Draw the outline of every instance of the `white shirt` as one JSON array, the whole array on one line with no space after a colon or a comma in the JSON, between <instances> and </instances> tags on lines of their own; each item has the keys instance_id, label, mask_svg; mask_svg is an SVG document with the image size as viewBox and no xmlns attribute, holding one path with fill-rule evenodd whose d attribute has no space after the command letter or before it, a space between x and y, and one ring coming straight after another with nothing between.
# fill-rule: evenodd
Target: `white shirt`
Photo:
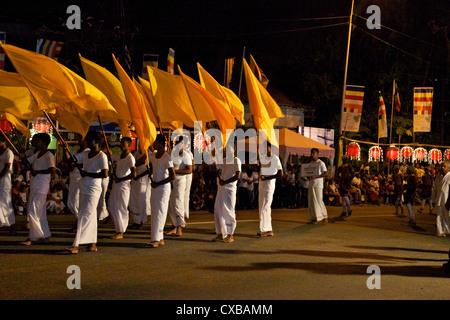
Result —
<instances>
[{"instance_id":1,"label":"white shirt","mask_svg":"<svg viewBox=\"0 0 450 320\"><path fill-rule=\"evenodd\" d=\"M10 168L6 174L1 178L0 179L0 189L7 190L13 189L12 188L11 179L11 175L13 168L14 155L12 151L10 149L6 149L0 157L0 173L4 169L6 164L8 163L10 164Z\"/></svg>"},{"instance_id":2,"label":"white shirt","mask_svg":"<svg viewBox=\"0 0 450 320\"><path fill-rule=\"evenodd\" d=\"M187 169L188 164L189 165L192 165L192 159L190 154L184 150L182 156L174 157L172 158L173 162L173 166L175 170L182 170ZM177 176L176 174L176 179L181 179L185 177L187 175L183 174L178 174Z\"/></svg>"},{"instance_id":3,"label":"white shirt","mask_svg":"<svg viewBox=\"0 0 450 320\"><path fill-rule=\"evenodd\" d=\"M240 176L239 183L239 188L246 188L248 187L248 183L247 181L249 178L246 172L242 172Z\"/></svg>"},{"instance_id":4,"label":"white shirt","mask_svg":"<svg viewBox=\"0 0 450 320\"><path fill-rule=\"evenodd\" d=\"M449 195L450 181L450 172L448 172L444 177L442 180L441 185L441 192L439 193L439 197L437 203L438 206L445 208L445 204L447 200Z\"/></svg>"},{"instance_id":5,"label":"white shirt","mask_svg":"<svg viewBox=\"0 0 450 320\"><path fill-rule=\"evenodd\" d=\"M83 170L90 173L99 173L104 170L108 170L109 168L107 155L101 151L98 154L91 158L89 158L89 151L85 149L83 157ZM81 183L80 193L87 194L93 194L97 193L100 194L102 190L102 181L105 179L95 178L84 176Z\"/></svg>"},{"instance_id":6,"label":"white shirt","mask_svg":"<svg viewBox=\"0 0 450 320\"><path fill-rule=\"evenodd\" d=\"M27 159L32 166L33 169L37 171L44 170L55 167L55 161L54 156L49 150L42 156L38 158L39 152L35 153ZM30 193L41 194L48 194L48 189L50 185L51 179L51 174L49 173L47 174L39 174L31 177L30 189Z\"/></svg>"},{"instance_id":7,"label":"white shirt","mask_svg":"<svg viewBox=\"0 0 450 320\"><path fill-rule=\"evenodd\" d=\"M156 158L156 151L154 152L149 152L149 160L152 166L152 174L154 182L159 182L169 177L169 174L168 169L174 167L174 164L171 157L170 156L166 151L160 159Z\"/></svg>"},{"instance_id":8,"label":"white shirt","mask_svg":"<svg viewBox=\"0 0 450 320\"><path fill-rule=\"evenodd\" d=\"M317 178L313 180L310 181L309 186L310 187L324 188L323 187L323 182L324 180L322 176L321 178ZM323 173L327 172L327 168L324 162L319 159L315 162L318 163L319 163L319 175L323 174ZM314 162L313 160L312 162Z\"/></svg>"},{"instance_id":9,"label":"white shirt","mask_svg":"<svg viewBox=\"0 0 450 320\"><path fill-rule=\"evenodd\" d=\"M135 157L130 153L129 153L123 158L122 159L120 155L114 155L110 158L117 163L116 166L116 171L115 173L117 178L122 178L128 176L131 172L131 168L135 166Z\"/></svg>"},{"instance_id":10,"label":"white shirt","mask_svg":"<svg viewBox=\"0 0 450 320\"><path fill-rule=\"evenodd\" d=\"M82 178L79 170L76 166L70 173L70 179L71 183L79 180ZM91 151L89 150L91 149L87 148L82 151L75 154L74 157L76 161L77 165L78 165L81 167L82 167L84 155L85 155L84 151Z\"/></svg>"},{"instance_id":11,"label":"white shirt","mask_svg":"<svg viewBox=\"0 0 450 320\"><path fill-rule=\"evenodd\" d=\"M220 174L222 179L223 180L227 180L233 177L238 171L241 172L241 162L239 158L235 157L234 158L233 163L227 164L225 160L224 159L223 164L217 164L216 166L218 170L221 170ZM223 188L227 189L232 190L237 188L237 181L234 181L234 182L226 184L222 186L218 183L218 189Z\"/></svg>"},{"instance_id":12,"label":"white shirt","mask_svg":"<svg viewBox=\"0 0 450 320\"><path fill-rule=\"evenodd\" d=\"M278 156L274 155L269 156L265 155L266 156L260 157L261 169L260 171L262 176L265 176L276 175L279 170L282 170L282 167L281 162Z\"/></svg>"}]
</instances>

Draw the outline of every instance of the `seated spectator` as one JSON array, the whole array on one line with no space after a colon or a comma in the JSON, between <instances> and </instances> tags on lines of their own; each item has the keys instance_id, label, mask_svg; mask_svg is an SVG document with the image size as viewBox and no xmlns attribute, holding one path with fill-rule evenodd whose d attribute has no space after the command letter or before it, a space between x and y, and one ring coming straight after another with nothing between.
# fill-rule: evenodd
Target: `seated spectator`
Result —
<instances>
[{"instance_id":1,"label":"seated spectator","mask_svg":"<svg viewBox=\"0 0 450 320\"><path fill-rule=\"evenodd\" d=\"M342 205L342 200L340 195L339 190L335 183L334 179L330 179L328 185L328 196L330 200L332 205L334 205L338 206Z\"/></svg>"},{"instance_id":2,"label":"seated spectator","mask_svg":"<svg viewBox=\"0 0 450 320\"><path fill-rule=\"evenodd\" d=\"M47 211L50 214L59 214L63 212L66 207L65 206L63 202L63 185L60 183L56 183L52 188L48 199L46 203Z\"/></svg>"}]
</instances>

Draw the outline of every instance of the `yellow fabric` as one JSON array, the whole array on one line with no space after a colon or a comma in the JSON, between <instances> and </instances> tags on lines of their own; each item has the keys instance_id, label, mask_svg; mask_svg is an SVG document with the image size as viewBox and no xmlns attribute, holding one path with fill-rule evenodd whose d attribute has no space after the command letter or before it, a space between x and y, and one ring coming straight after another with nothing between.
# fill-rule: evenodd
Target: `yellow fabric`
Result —
<instances>
[{"instance_id":1,"label":"yellow fabric","mask_svg":"<svg viewBox=\"0 0 450 320\"><path fill-rule=\"evenodd\" d=\"M151 122L146 110L143 98L141 94L133 82L129 77L116 59L113 54L113 58L125 95L133 122L136 129L136 133L139 139L140 146L143 153L145 153L156 138L156 130L155 125Z\"/></svg>"},{"instance_id":2,"label":"yellow fabric","mask_svg":"<svg viewBox=\"0 0 450 320\"><path fill-rule=\"evenodd\" d=\"M278 147L278 142L273 138L271 133L274 127L274 123L278 117L284 117L284 116L280 108L261 83L260 83L251 70L244 58L243 60L245 77L248 97L250 112L252 116L255 128L257 130L261 129L266 130L268 142Z\"/></svg>"},{"instance_id":3,"label":"yellow fabric","mask_svg":"<svg viewBox=\"0 0 450 320\"><path fill-rule=\"evenodd\" d=\"M230 113L230 109L226 103L215 98L211 93L198 83L191 78L184 74L178 65L179 72L183 80L197 115L202 121L208 121L205 119L210 119L209 121L216 120L222 133L222 140L225 144L228 140L226 133L228 129L232 130L235 129L236 122L234 116Z\"/></svg>"},{"instance_id":4,"label":"yellow fabric","mask_svg":"<svg viewBox=\"0 0 450 320\"><path fill-rule=\"evenodd\" d=\"M198 62L197 64L200 81L201 85L215 98L223 105L223 107L235 117L236 117L241 124L245 124L244 117L244 106L240 100L234 92L218 83Z\"/></svg>"},{"instance_id":5,"label":"yellow fabric","mask_svg":"<svg viewBox=\"0 0 450 320\"><path fill-rule=\"evenodd\" d=\"M129 124L132 120L121 82L111 72L97 64L83 57L79 54L80 59L86 80L88 81L101 91L108 99L114 108L116 112L112 112L111 110L100 110L98 113L101 121L106 121L118 123L121 131L121 135L130 137Z\"/></svg>"},{"instance_id":6,"label":"yellow fabric","mask_svg":"<svg viewBox=\"0 0 450 320\"><path fill-rule=\"evenodd\" d=\"M188 127L193 128L197 118L190 102L181 76L171 74L153 67L147 66L149 77L149 83L157 115L159 116L161 122L170 122L175 120L181 122Z\"/></svg>"},{"instance_id":7,"label":"yellow fabric","mask_svg":"<svg viewBox=\"0 0 450 320\"><path fill-rule=\"evenodd\" d=\"M6 113L4 113L0 115L0 120L6 120L10 122L13 126L27 138L29 139L31 135L30 132L30 131L26 125L25 126L24 122L13 115Z\"/></svg>"},{"instance_id":8,"label":"yellow fabric","mask_svg":"<svg viewBox=\"0 0 450 320\"><path fill-rule=\"evenodd\" d=\"M250 68L260 82L263 86L266 89L269 81L268 79L263 72L259 67L256 62L252 55L250 55Z\"/></svg>"}]
</instances>

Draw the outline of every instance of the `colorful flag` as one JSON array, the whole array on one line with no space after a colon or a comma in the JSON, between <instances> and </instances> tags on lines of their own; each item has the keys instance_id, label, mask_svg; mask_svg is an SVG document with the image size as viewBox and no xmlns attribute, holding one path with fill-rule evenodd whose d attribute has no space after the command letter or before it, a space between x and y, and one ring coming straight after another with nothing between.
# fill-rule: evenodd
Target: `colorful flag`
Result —
<instances>
[{"instance_id":1,"label":"colorful flag","mask_svg":"<svg viewBox=\"0 0 450 320\"><path fill-rule=\"evenodd\" d=\"M248 97L249 106L253 121L255 130L266 130L266 139L272 144L278 147L278 142L274 134L274 124L277 118L284 116L279 106L267 91L263 84L259 81L251 70L247 62L243 59L245 79Z\"/></svg>"},{"instance_id":2,"label":"colorful flag","mask_svg":"<svg viewBox=\"0 0 450 320\"><path fill-rule=\"evenodd\" d=\"M62 48L63 42L54 41L50 40L38 39L37 41L36 52L42 54L55 60L56 61L58 61L58 56Z\"/></svg>"},{"instance_id":3,"label":"colorful flag","mask_svg":"<svg viewBox=\"0 0 450 320\"><path fill-rule=\"evenodd\" d=\"M268 79L262 70L258 66L252 55L250 55L250 68L257 78L266 89L268 84L269 80Z\"/></svg>"},{"instance_id":4,"label":"colorful flag","mask_svg":"<svg viewBox=\"0 0 450 320\"><path fill-rule=\"evenodd\" d=\"M346 85L345 97L344 104L341 117L341 125L342 131L353 132L358 132L361 119L362 111L364 96L364 86Z\"/></svg>"},{"instance_id":5,"label":"colorful flag","mask_svg":"<svg viewBox=\"0 0 450 320\"><path fill-rule=\"evenodd\" d=\"M235 60L235 58L227 58L229 59L225 59L225 78L224 85L226 88L230 88L230 86L232 75L233 68Z\"/></svg>"},{"instance_id":6,"label":"colorful flag","mask_svg":"<svg viewBox=\"0 0 450 320\"><path fill-rule=\"evenodd\" d=\"M414 126L414 132L431 132L432 103L433 105L433 87L415 87L414 90L413 116Z\"/></svg>"},{"instance_id":7,"label":"colorful flag","mask_svg":"<svg viewBox=\"0 0 450 320\"><path fill-rule=\"evenodd\" d=\"M142 78L146 80L149 80L148 72L147 70L147 66L151 66L157 68L158 68L158 61L159 55L155 54L144 54L143 57L143 63L142 74Z\"/></svg>"},{"instance_id":8,"label":"colorful flag","mask_svg":"<svg viewBox=\"0 0 450 320\"><path fill-rule=\"evenodd\" d=\"M224 108L226 108L241 124L245 124L244 117L244 106L237 96L234 92L218 83L198 62L197 64L200 81L201 85L218 100L223 104Z\"/></svg>"},{"instance_id":9,"label":"colorful flag","mask_svg":"<svg viewBox=\"0 0 450 320\"><path fill-rule=\"evenodd\" d=\"M399 93L396 81L395 82L395 78L394 81L394 93L393 91L394 99L394 104L397 111L398 112L400 112L401 107L400 96L399 98Z\"/></svg>"},{"instance_id":10,"label":"colorful flag","mask_svg":"<svg viewBox=\"0 0 450 320\"><path fill-rule=\"evenodd\" d=\"M0 45L0 69L3 70L5 65L5 53L2 47ZM6 32L0 32L0 42L1 44L5 44L6 42Z\"/></svg>"},{"instance_id":11,"label":"colorful flag","mask_svg":"<svg viewBox=\"0 0 450 320\"><path fill-rule=\"evenodd\" d=\"M387 121L386 110L383 98L380 92L379 97L379 101L378 120L378 138L383 138L388 137L387 132Z\"/></svg>"},{"instance_id":12,"label":"colorful flag","mask_svg":"<svg viewBox=\"0 0 450 320\"><path fill-rule=\"evenodd\" d=\"M169 52L167 60L167 72L174 74L174 69L175 51L171 48L169 48Z\"/></svg>"}]
</instances>

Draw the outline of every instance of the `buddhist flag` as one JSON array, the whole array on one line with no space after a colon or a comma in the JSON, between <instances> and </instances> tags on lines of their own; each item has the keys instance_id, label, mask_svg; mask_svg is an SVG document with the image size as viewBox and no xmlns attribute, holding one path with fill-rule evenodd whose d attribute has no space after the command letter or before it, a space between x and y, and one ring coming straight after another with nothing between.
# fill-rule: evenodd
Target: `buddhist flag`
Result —
<instances>
[{"instance_id":1,"label":"buddhist flag","mask_svg":"<svg viewBox=\"0 0 450 320\"><path fill-rule=\"evenodd\" d=\"M211 94L219 101L223 104L223 107L237 119L241 124L245 124L244 117L244 106L236 94L229 89L219 84L199 63L197 63L198 71L199 72L200 84Z\"/></svg>"},{"instance_id":2,"label":"buddhist flag","mask_svg":"<svg viewBox=\"0 0 450 320\"><path fill-rule=\"evenodd\" d=\"M433 87L415 87L414 90L413 116L414 126L414 132L431 132L432 103L433 105Z\"/></svg>"},{"instance_id":3,"label":"buddhist flag","mask_svg":"<svg viewBox=\"0 0 450 320\"><path fill-rule=\"evenodd\" d=\"M130 137L131 135L129 128L129 124L132 123L132 120L123 89L122 85L118 78L109 71L103 67L83 57L79 53L79 56L86 80L88 81L101 91L108 99L116 111L114 113L110 111L99 112L100 119L103 121L113 122L118 124L122 135Z\"/></svg>"},{"instance_id":4,"label":"buddhist flag","mask_svg":"<svg viewBox=\"0 0 450 320\"><path fill-rule=\"evenodd\" d=\"M386 110L383 98L380 92L379 97L379 101L378 120L378 136L379 138L383 138L388 137L387 132L387 121Z\"/></svg>"},{"instance_id":5,"label":"buddhist flag","mask_svg":"<svg viewBox=\"0 0 450 320\"><path fill-rule=\"evenodd\" d=\"M156 138L156 129L154 124L150 121L143 98L139 90L137 89L135 84L126 73L125 71L113 55L113 59L123 88L133 122L136 129L136 133L139 139L140 147L143 153L145 153Z\"/></svg>"},{"instance_id":6,"label":"buddhist flag","mask_svg":"<svg viewBox=\"0 0 450 320\"><path fill-rule=\"evenodd\" d=\"M38 39L37 41L36 52L44 55L53 59L57 61L58 59L59 54L62 48L63 42L54 41L50 40Z\"/></svg>"},{"instance_id":7,"label":"buddhist flag","mask_svg":"<svg viewBox=\"0 0 450 320\"><path fill-rule=\"evenodd\" d=\"M341 126L343 131L352 132L358 132L361 119L362 111L364 96L364 86L348 85L346 87L344 104L342 113L341 118Z\"/></svg>"},{"instance_id":8,"label":"buddhist flag","mask_svg":"<svg viewBox=\"0 0 450 320\"><path fill-rule=\"evenodd\" d=\"M401 104L400 100L399 93L396 81L395 82L395 78L394 81L394 90L393 94L394 98L394 104L397 111L398 112L400 112L401 108Z\"/></svg>"},{"instance_id":9,"label":"buddhist flag","mask_svg":"<svg viewBox=\"0 0 450 320\"><path fill-rule=\"evenodd\" d=\"M230 88L230 86L232 75L233 68L235 60L235 58L227 58L229 59L225 59L225 72L224 74L225 78L224 85L226 88Z\"/></svg>"},{"instance_id":10,"label":"buddhist flag","mask_svg":"<svg viewBox=\"0 0 450 320\"><path fill-rule=\"evenodd\" d=\"M169 48L169 51L167 61L167 72L173 74L174 74L174 69L175 63L174 65L175 57L175 51L171 48Z\"/></svg>"},{"instance_id":11,"label":"buddhist flag","mask_svg":"<svg viewBox=\"0 0 450 320\"><path fill-rule=\"evenodd\" d=\"M146 80L149 80L147 68L147 66L151 66L157 68L158 68L158 61L159 55L155 54L144 54L143 57L143 63L142 74L142 78Z\"/></svg>"},{"instance_id":12,"label":"buddhist flag","mask_svg":"<svg viewBox=\"0 0 450 320\"><path fill-rule=\"evenodd\" d=\"M257 78L266 89L268 84L269 80L268 79L262 70L258 66L252 55L250 55L250 68Z\"/></svg>"},{"instance_id":13,"label":"buddhist flag","mask_svg":"<svg viewBox=\"0 0 450 320\"><path fill-rule=\"evenodd\" d=\"M0 69L3 70L5 65L5 53L2 47L0 45ZM0 42L1 44L5 44L6 42L6 32L0 32Z\"/></svg>"},{"instance_id":14,"label":"buddhist flag","mask_svg":"<svg viewBox=\"0 0 450 320\"><path fill-rule=\"evenodd\" d=\"M248 97L250 112L252 116L254 124L254 128L257 130L265 130L267 140L272 144L278 147L278 142L275 137L273 130L276 119L284 116L280 108L273 98L270 95L251 70L247 62L243 59L245 79Z\"/></svg>"}]
</instances>

